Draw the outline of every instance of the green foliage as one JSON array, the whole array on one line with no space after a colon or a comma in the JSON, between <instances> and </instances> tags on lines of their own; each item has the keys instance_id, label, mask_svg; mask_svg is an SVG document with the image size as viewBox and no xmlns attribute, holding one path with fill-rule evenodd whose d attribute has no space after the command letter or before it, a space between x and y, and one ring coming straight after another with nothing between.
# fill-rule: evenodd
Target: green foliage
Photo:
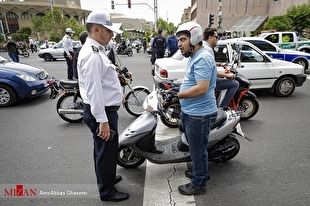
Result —
<instances>
[{"instance_id":1,"label":"green foliage","mask_svg":"<svg viewBox=\"0 0 310 206\"><path fill-rule=\"evenodd\" d=\"M28 34L26 35L30 36L32 32L32 29L29 27L22 27L21 29L16 32L19 32L24 34Z\"/></svg>"},{"instance_id":2,"label":"green foliage","mask_svg":"<svg viewBox=\"0 0 310 206\"><path fill-rule=\"evenodd\" d=\"M305 4L297 6L292 6L292 7L288 9L286 14L281 16L275 16L269 19L266 23L264 27L264 30L276 29L278 31L296 31L301 34L306 30L310 28L310 17L309 19L310 13L310 4Z\"/></svg>"},{"instance_id":3,"label":"green foliage","mask_svg":"<svg viewBox=\"0 0 310 206\"><path fill-rule=\"evenodd\" d=\"M44 36L49 36L50 41L55 41L57 42L61 40L65 34L65 29L68 28L72 28L72 30L76 32L75 33L72 37L73 39L78 40L79 38L79 33L86 29L82 26L80 26L78 21L77 20L71 17L69 20L67 17L63 17L62 12L62 11L54 7L53 12L50 10L45 12L45 16L37 16L32 19L34 33L39 33L41 38L46 37Z\"/></svg>"},{"instance_id":4,"label":"green foliage","mask_svg":"<svg viewBox=\"0 0 310 206\"><path fill-rule=\"evenodd\" d=\"M310 17L309 19L310 13L310 4L302 4L304 5L294 6L287 10L286 17L291 20L290 21L291 28L293 31L297 31L298 33L302 34L305 29L310 28Z\"/></svg>"},{"instance_id":5,"label":"green foliage","mask_svg":"<svg viewBox=\"0 0 310 206\"><path fill-rule=\"evenodd\" d=\"M164 35L167 37L169 36L170 31L174 30L175 32L176 30L176 28L173 23L169 22L171 23L169 23L161 18L159 18L157 22L157 27L166 32L165 33Z\"/></svg>"},{"instance_id":6,"label":"green foliage","mask_svg":"<svg viewBox=\"0 0 310 206\"><path fill-rule=\"evenodd\" d=\"M264 27L264 30L269 30L274 29L278 31L288 31L290 28L290 19L288 19L286 15L283 15L279 16L274 16L269 19L266 23Z\"/></svg>"}]
</instances>

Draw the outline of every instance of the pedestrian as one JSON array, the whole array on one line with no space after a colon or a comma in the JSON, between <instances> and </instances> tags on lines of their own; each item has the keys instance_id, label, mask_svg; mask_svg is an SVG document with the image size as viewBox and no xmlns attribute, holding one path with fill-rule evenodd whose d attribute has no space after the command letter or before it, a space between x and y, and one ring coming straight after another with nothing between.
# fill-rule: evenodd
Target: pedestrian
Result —
<instances>
[{"instance_id":1,"label":"pedestrian","mask_svg":"<svg viewBox=\"0 0 310 206\"><path fill-rule=\"evenodd\" d=\"M178 49L178 42L176 36L173 34L176 33L172 30L170 33L170 35L167 39L167 43L168 57L171 57Z\"/></svg>"},{"instance_id":2,"label":"pedestrian","mask_svg":"<svg viewBox=\"0 0 310 206\"><path fill-rule=\"evenodd\" d=\"M35 50L35 41L30 37L29 36L29 41L30 47L32 54Z\"/></svg>"},{"instance_id":3,"label":"pedestrian","mask_svg":"<svg viewBox=\"0 0 310 206\"><path fill-rule=\"evenodd\" d=\"M235 76L233 73L229 72L225 72L224 68L223 70L217 70L217 79L215 91L219 92L223 90L227 89L227 92L226 92L223 100L220 105L218 105L219 108L224 110L228 109L228 107L229 103L235 94L239 87L239 82L235 80ZM218 38L217 30L218 29L209 27L204 30L204 46L214 58L215 57L214 52L214 48L217 44ZM216 62L216 66L220 66L225 67L226 63Z\"/></svg>"},{"instance_id":4,"label":"pedestrian","mask_svg":"<svg viewBox=\"0 0 310 206\"><path fill-rule=\"evenodd\" d=\"M66 59L67 67L67 76L68 80L72 80L73 78L73 46L71 37L73 33L75 33L71 28L67 28L65 32L67 32L66 33L62 40L64 49L64 58Z\"/></svg>"},{"instance_id":5,"label":"pedestrian","mask_svg":"<svg viewBox=\"0 0 310 206\"><path fill-rule=\"evenodd\" d=\"M142 39L142 43L144 54L146 51L147 47L147 43L145 38Z\"/></svg>"},{"instance_id":6,"label":"pedestrian","mask_svg":"<svg viewBox=\"0 0 310 206\"><path fill-rule=\"evenodd\" d=\"M112 201L116 202L125 200L129 198L129 194L117 190L114 185L122 179L121 176L116 176L116 171L118 144L118 115L117 111L122 103L122 90L118 79L118 75L115 67L108 58L104 48L113 36L113 32L122 33L112 25L109 15L103 12L91 12L87 18L86 23L86 28L88 35L85 43L79 53L78 64L79 87L81 96L85 104L83 114L83 119L92 132L94 144L94 157L95 171L100 198L103 201Z\"/></svg>"},{"instance_id":7,"label":"pedestrian","mask_svg":"<svg viewBox=\"0 0 310 206\"><path fill-rule=\"evenodd\" d=\"M49 39L45 38L45 44L46 48L49 48L49 45L48 40Z\"/></svg>"},{"instance_id":8,"label":"pedestrian","mask_svg":"<svg viewBox=\"0 0 310 206\"><path fill-rule=\"evenodd\" d=\"M217 116L217 110L214 92L217 77L215 60L209 52L202 46L203 34L201 26L194 22L188 22L181 25L178 29L176 33L178 40L178 46L182 55L189 58L183 81L178 94L182 110L181 115L181 120L184 133L189 144L189 151L193 165L192 176L190 183L178 187L179 192L184 195L195 195L204 194L206 191L206 181L209 177L208 154L207 149L210 130Z\"/></svg>"},{"instance_id":9,"label":"pedestrian","mask_svg":"<svg viewBox=\"0 0 310 206\"><path fill-rule=\"evenodd\" d=\"M13 61L14 62L19 62L19 57L18 53L19 43L14 41L12 38L12 37L11 33L7 33L7 40L2 47L7 48L8 54Z\"/></svg>"},{"instance_id":10,"label":"pedestrian","mask_svg":"<svg viewBox=\"0 0 310 206\"><path fill-rule=\"evenodd\" d=\"M164 58L166 47L166 39L163 35L162 37L162 31L160 28L158 31L158 35L154 37L154 40L152 46L154 49L155 47L156 59L163 58Z\"/></svg>"},{"instance_id":11,"label":"pedestrian","mask_svg":"<svg viewBox=\"0 0 310 206\"><path fill-rule=\"evenodd\" d=\"M152 65L154 65L156 58L155 47L154 49L153 44L155 36L154 34L151 34L150 44L151 56L150 60Z\"/></svg>"},{"instance_id":12,"label":"pedestrian","mask_svg":"<svg viewBox=\"0 0 310 206\"><path fill-rule=\"evenodd\" d=\"M77 64L79 53L81 49L85 42L88 35L86 31L82 31L79 36L80 41L82 45L75 50L77 51L74 51L73 58L73 77L74 79L78 79Z\"/></svg>"},{"instance_id":13,"label":"pedestrian","mask_svg":"<svg viewBox=\"0 0 310 206\"><path fill-rule=\"evenodd\" d=\"M222 35L222 37L220 37L220 40L226 40L227 38L227 34L225 30Z\"/></svg>"}]
</instances>

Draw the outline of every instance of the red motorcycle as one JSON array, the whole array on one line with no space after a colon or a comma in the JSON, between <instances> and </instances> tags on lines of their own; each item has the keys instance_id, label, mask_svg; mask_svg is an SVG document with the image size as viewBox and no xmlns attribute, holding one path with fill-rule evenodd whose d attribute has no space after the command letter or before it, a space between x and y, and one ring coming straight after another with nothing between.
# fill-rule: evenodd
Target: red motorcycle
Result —
<instances>
[{"instance_id":1,"label":"red motorcycle","mask_svg":"<svg viewBox=\"0 0 310 206\"><path fill-rule=\"evenodd\" d=\"M251 118L257 113L259 108L259 104L257 98L255 94L249 90L251 85L251 82L244 76L238 73L235 67L233 66L237 64L235 62L234 64L225 68L225 72L231 72L235 74L235 80L239 82L239 87L235 94L229 103L228 107L239 112L241 120L246 120ZM221 101L223 101L224 98L227 90L223 90L218 93L216 93L217 99L217 105L220 105Z\"/></svg>"}]
</instances>

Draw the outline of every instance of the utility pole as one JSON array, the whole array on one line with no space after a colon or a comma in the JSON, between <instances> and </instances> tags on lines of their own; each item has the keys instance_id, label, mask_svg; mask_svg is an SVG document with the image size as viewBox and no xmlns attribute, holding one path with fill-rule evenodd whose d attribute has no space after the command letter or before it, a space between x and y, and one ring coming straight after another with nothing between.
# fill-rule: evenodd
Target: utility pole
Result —
<instances>
[{"instance_id":1,"label":"utility pole","mask_svg":"<svg viewBox=\"0 0 310 206\"><path fill-rule=\"evenodd\" d=\"M219 11L218 24L217 30L219 33L223 33L223 30L221 26L222 20L222 0L219 0L218 13Z\"/></svg>"}]
</instances>

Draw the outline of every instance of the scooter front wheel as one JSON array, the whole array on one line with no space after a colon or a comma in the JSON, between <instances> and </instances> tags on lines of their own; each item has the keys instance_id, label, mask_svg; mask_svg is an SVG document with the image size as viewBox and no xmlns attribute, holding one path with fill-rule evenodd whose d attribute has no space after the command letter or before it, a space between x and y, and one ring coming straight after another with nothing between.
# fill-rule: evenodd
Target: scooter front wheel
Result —
<instances>
[{"instance_id":1,"label":"scooter front wheel","mask_svg":"<svg viewBox=\"0 0 310 206\"><path fill-rule=\"evenodd\" d=\"M122 167L127 168L135 168L141 165L145 160L145 158L143 157L136 151L127 146L120 146L117 153L117 164Z\"/></svg>"}]
</instances>

